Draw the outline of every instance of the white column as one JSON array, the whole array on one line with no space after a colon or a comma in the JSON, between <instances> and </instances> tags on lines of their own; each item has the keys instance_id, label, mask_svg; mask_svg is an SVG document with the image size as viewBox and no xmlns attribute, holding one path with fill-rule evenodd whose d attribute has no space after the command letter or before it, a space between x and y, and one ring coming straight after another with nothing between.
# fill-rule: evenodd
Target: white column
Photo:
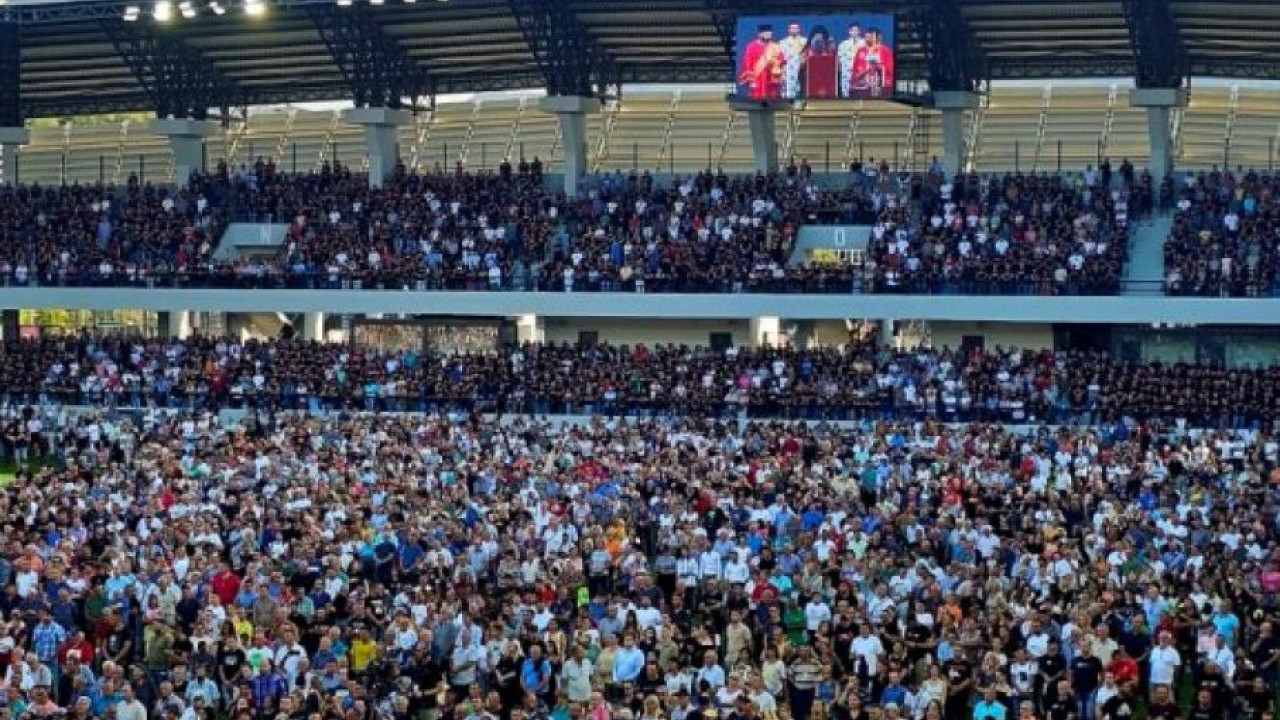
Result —
<instances>
[{"instance_id":1,"label":"white column","mask_svg":"<svg viewBox=\"0 0 1280 720\"><path fill-rule=\"evenodd\" d=\"M747 101L730 99L730 107L733 111L746 113L752 142L753 160L753 167L756 173L766 174L778 171L778 152L776 138L776 110L783 105L777 102Z\"/></svg>"},{"instance_id":2,"label":"white column","mask_svg":"<svg viewBox=\"0 0 1280 720\"><path fill-rule=\"evenodd\" d=\"M879 323L878 342L881 347L896 347L895 321L891 319L881 319Z\"/></svg>"},{"instance_id":3,"label":"white column","mask_svg":"<svg viewBox=\"0 0 1280 720\"><path fill-rule=\"evenodd\" d=\"M525 314L516 317L517 337L517 342L521 344L528 343L545 343L545 323L543 317L535 314Z\"/></svg>"},{"instance_id":4,"label":"white column","mask_svg":"<svg viewBox=\"0 0 1280 720\"><path fill-rule=\"evenodd\" d=\"M219 131L217 122L175 118L153 120L150 127L151 133L168 139L174 158L174 182L179 185L185 185L193 172L204 170L204 147L205 139Z\"/></svg>"},{"instance_id":5,"label":"white column","mask_svg":"<svg viewBox=\"0 0 1280 720\"><path fill-rule=\"evenodd\" d=\"M168 338L183 340L187 339L192 333L192 315L191 311L181 310L172 310L167 312L167 326L165 330Z\"/></svg>"},{"instance_id":6,"label":"white column","mask_svg":"<svg viewBox=\"0 0 1280 720\"><path fill-rule=\"evenodd\" d=\"M750 319L750 329L751 341L755 347L778 347L780 344L781 322L780 318L776 316L763 316Z\"/></svg>"},{"instance_id":7,"label":"white column","mask_svg":"<svg viewBox=\"0 0 1280 720\"><path fill-rule=\"evenodd\" d=\"M2 127L0 131L0 185L13 185L18 183L17 158L21 147L29 143L30 132L25 127Z\"/></svg>"},{"instance_id":8,"label":"white column","mask_svg":"<svg viewBox=\"0 0 1280 720\"><path fill-rule=\"evenodd\" d=\"M540 102L540 110L557 115L562 138L562 145L564 154L563 169L564 192L569 197L577 197L581 181L588 171L586 119L587 114L599 112L601 105L599 98L575 96L548 96Z\"/></svg>"},{"instance_id":9,"label":"white column","mask_svg":"<svg viewBox=\"0 0 1280 720\"><path fill-rule=\"evenodd\" d=\"M361 126L364 130L369 169L369 186L375 188L381 188L385 181L393 176L399 160L399 128L411 122L413 117L408 111L388 109L384 107L362 108L347 109L342 116L345 123Z\"/></svg>"},{"instance_id":10,"label":"white column","mask_svg":"<svg viewBox=\"0 0 1280 720\"><path fill-rule=\"evenodd\" d=\"M1186 90L1175 88L1136 88L1130 91L1130 105L1134 107L1145 107L1148 115L1149 153L1148 170L1157 184L1174 171L1172 135L1170 125L1171 109L1187 107L1188 97Z\"/></svg>"},{"instance_id":11,"label":"white column","mask_svg":"<svg viewBox=\"0 0 1280 720\"><path fill-rule=\"evenodd\" d=\"M977 107L979 98L977 93L962 91L938 91L933 94L933 106L941 111L943 135L943 155L942 159L947 175L952 175L964 171L966 135L965 112Z\"/></svg>"},{"instance_id":12,"label":"white column","mask_svg":"<svg viewBox=\"0 0 1280 720\"><path fill-rule=\"evenodd\" d=\"M324 331L325 323L325 314L321 312L310 312L303 315L301 331L301 338L305 341L323 342L326 340Z\"/></svg>"}]
</instances>

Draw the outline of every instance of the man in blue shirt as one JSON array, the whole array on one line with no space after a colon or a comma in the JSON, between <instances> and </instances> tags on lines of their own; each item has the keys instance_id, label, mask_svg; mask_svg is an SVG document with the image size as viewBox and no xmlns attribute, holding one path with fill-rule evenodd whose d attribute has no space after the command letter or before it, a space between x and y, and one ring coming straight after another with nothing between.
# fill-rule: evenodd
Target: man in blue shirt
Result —
<instances>
[{"instance_id":1,"label":"man in blue shirt","mask_svg":"<svg viewBox=\"0 0 1280 720\"><path fill-rule=\"evenodd\" d=\"M541 644L533 644L530 649L530 655L523 662L521 666L520 679L521 685L525 692L534 694L545 700L550 687L551 666L548 660L543 657Z\"/></svg>"},{"instance_id":2,"label":"man in blue shirt","mask_svg":"<svg viewBox=\"0 0 1280 720\"><path fill-rule=\"evenodd\" d=\"M623 647L616 651L612 678L615 685L622 685L626 683L635 682L644 666L645 662L644 652L635 646L635 637L629 634L624 637Z\"/></svg>"},{"instance_id":3,"label":"man in blue shirt","mask_svg":"<svg viewBox=\"0 0 1280 720\"><path fill-rule=\"evenodd\" d=\"M976 703L973 713L973 720L1005 720L1007 713L1007 708L998 698L994 688L989 688L984 691L984 695L982 699Z\"/></svg>"}]
</instances>

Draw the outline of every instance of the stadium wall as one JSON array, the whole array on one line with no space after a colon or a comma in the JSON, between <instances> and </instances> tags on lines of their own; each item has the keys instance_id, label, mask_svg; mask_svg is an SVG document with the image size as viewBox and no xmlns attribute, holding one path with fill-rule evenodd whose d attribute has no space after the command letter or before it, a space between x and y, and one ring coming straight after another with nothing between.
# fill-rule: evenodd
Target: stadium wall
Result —
<instances>
[{"instance_id":1,"label":"stadium wall","mask_svg":"<svg viewBox=\"0 0 1280 720\"><path fill-rule=\"evenodd\" d=\"M1052 325L1036 323L945 322L934 322L929 324L929 340L933 347L959 348L966 337L981 337L986 348L1054 348L1055 340Z\"/></svg>"},{"instance_id":2,"label":"stadium wall","mask_svg":"<svg viewBox=\"0 0 1280 720\"><path fill-rule=\"evenodd\" d=\"M774 317L811 320L842 320L848 318L881 318L965 322L1141 324L1159 323L1273 326L1280 325L1280 301L1274 299L1129 297L953 296L894 295L780 295L756 294L685 295L675 294L385 291L233 290L115 288L9 288L0 288L0 308L241 312L321 312L354 315L387 314L422 314L511 317L531 314L549 318L656 318L696 320Z\"/></svg>"},{"instance_id":3,"label":"stadium wall","mask_svg":"<svg viewBox=\"0 0 1280 720\"><path fill-rule=\"evenodd\" d=\"M749 346L755 344L751 336L750 322L746 320L648 320L579 318L547 318L545 322L545 342L556 344L567 343L573 344L579 341L580 333L596 333L598 341L616 345L629 345L644 344L651 347L660 344L687 345L691 347L710 345L712 334L727 332L734 346Z\"/></svg>"}]
</instances>

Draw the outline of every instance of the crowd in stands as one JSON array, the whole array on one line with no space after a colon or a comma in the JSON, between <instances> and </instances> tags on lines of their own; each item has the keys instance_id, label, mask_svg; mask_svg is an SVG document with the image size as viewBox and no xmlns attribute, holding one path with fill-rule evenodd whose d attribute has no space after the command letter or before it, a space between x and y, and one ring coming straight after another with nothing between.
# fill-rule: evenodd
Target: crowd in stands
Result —
<instances>
[{"instance_id":1,"label":"crowd in stands","mask_svg":"<svg viewBox=\"0 0 1280 720\"><path fill-rule=\"evenodd\" d=\"M25 187L0 186L0 279L15 284L39 283L49 285L78 284L87 278L101 285L132 284L151 273L161 273L211 262L214 247L225 227L224 195L206 178L197 178L184 189L170 190L132 182L118 189L98 186Z\"/></svg>"},{"instance_id":2,"label":"crowd in stands","mask_svg":"<svg viewBox=\"0 0 1280 720\"><path fill-rule=\"evenodd\" d=\"M318 415L252 412L241 422L206 412L85 413L27 408L7 415L7 448L23 462L0 493L6 551L0 557L0 716L20 720L743 720L1273 720L1278 683L1280 554L1276 551L1280 444L1271 432L1214 432L1152 422L1020 431L992 424L952 426L931 421L859 423L853 427L680 418L632 420L597 418L583 425L469 415ZM177 364L196 366L202 347ZM149 359L183 354L161 349Z\"/></svg>"},{"instance_id":3,"label":"crowd in stands","mask_svg":"<svg viewBox=\"0 0 1280 720\"><path fill-rule=\"evenodd\" d=\"M337 165L303 176L280 173L267 161L239 169L220 168L177 193L134 184L120 192L101 188L22 189L6 191L13 202L1 227L0 245L10 256L0 273L12 283L245 287L687 292L898 292L1104 294L1116 293L1127 249L1129 215L1150 199L1148 179L1091 171L1073 176L956 176L895 174L869 163L833 186L818 182L806 164L767 176L735 177L705 171L661 186L648 174L593 176L583 197L571 201L547 189L539 173L523 168L492 173L397 174L381 189L370 189L364 176ZM801 224L865 221L879 219L865 265L793 257ZM275 257L215 258L213 251L227 217L289 224L287 237Z\"/></svg>"},{"instance_id":4,"label":"crowd in stands","mask_svg":"<svg viewBox=\"0 0 1280 720\"><path fill-rule=\"evenodd\" d=\"M1280 199L1276 194L1280 186L1272 175L1249 172L1218 172L1187 176L1179 188L1174 224L1165 248L1166 291L1174 295L1245 297L1271 297L1279 288L1277 274L1280 270Z\"/></svg>"},{"instance_id":5,"label":"crowd in stands","mask_svg":"<svg viewBox=\"0 0 1280 720\"><path fill-rule=\"evenodd\" d=\"M1128 252L1131 211L1150 205L1150 179L1127 176L1128 182L1117 182L1092 170L1078 177L1021 175L984 178L975 175L946 178L931 174L913 185L911 195L917 202L891 202L882 214L869 247L866 275L873 291L893 293L1032 294L1047 295L1116 294Z\"/></svg>"},{"instance_id":6,"label":"crowd in stands","mask_svg":"<svg viewBox=\"0 0 1280 720\"><path fill-rule=\"evenodd\" d=\"M446 408L500 412L736 416L818 419L934 418L946 421L1109 422L1121 417L1180 419L1198 425L1237 427L1267 425L1280 418L1280 364L1258 369L1232 369L1202 365L1121 362L1102 352L1001 349L958 351L943 349L894 350L868 345L816 349L736 348L717 350L670 345L622 346L517 345L483 353L435 353L420 348L385 353L349 345L286 340L264 341L194 337L182 342L87 336L9 341L0 357L0 398L21 404L50 401L74 404L213 408L224 406L283 409L431 411Z\"/></svg>"}]
</instances>

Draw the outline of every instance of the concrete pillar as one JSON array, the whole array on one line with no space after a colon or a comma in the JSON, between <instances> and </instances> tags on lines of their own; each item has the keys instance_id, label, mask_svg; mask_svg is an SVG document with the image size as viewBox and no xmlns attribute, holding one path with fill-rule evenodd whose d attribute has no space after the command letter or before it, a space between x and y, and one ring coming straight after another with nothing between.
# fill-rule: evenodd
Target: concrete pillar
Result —
<instances>
[{"instance_id":1,"label":"concrete pillar","mask_svg":"<svg viewBox=\"0 0 1280 720\"><path fill-rule=\"evenodd\" d=\"M390 109L385 107L365 108L361 107L343 111L342 120L348 124L361 126L364 130L369 169L369 186L375 188L381 188L385 181L393 176L399 159L399 127L411 123L412 115L407 111Z\"/></svg>"},{"instance_id":2,"label":"concrete pillar","mask_svg":"<svg viewBox=\"0 0 1280 720\"><path fill-rule=\"evenodd\" d=\"M601 105L599 98L575 96L551 96L542 99L539 107L544 112L557 115L562 137L562 145L564 154L563 169L564 192L569 197L577 197L581 181L588 171L586 119L587 114L599 112Z\"/></svg>"},{"instance_id":3,"label":"concrete pillar","mask_svg":"<svg viewBox=\"0 0 1280 720\"><path fill-rule=\"evenodd\" d=\"M545 321L543 317L535 314L525 314L516 317L517 342L521 344L528 343L535 343L539 344L545 342Z\"/></svg>"},{"instance_id":4,"label":"concrete pillar","mask_svg":"<svg viewBox=\"0 0 1280 720\"><path fill-rule=\"evenodd\" d=\"M0 339L7 341L19 339L20 334L20 314L18 309L4 309L0 314Z\"/></svg>"},{"instance_id":5,"label":"concrete pillar","mask_svg":"<svg viewBox=\"0 0 1280 720\"><path fill-rule=\"evenodd\" d=\"M18 170L18 155L21 147L29 143L30 132L25 127L2 127L0 131L0 185L16 185L20 180Z\"/></svg>"},{"instance_id":6,"label":"concrete pillar","mask_svg":"<svg viewBox=\"0 0 1280 720\"><path fill-rule=\"evenodd\" d=\"M205 170L205 159L204 144L206 138L217 133L219 125L215 122L187 119L170 119L155 119L150 126L152 134L167 138L173 154L174 162L174 182L179 185L185 185L193 172Z\"/></svg>"},{"instance_id":7,"label":"concrete pillar","mask_svg":"<svg viewBox=\"0 0 1280 720\"><path fill-rule=\"evenodd\" d=\"M880 347L896 347L895 321L891 319L882 319L879 325L878 343Z\"/></svg>"},{"instance_id":8,"label":"concrete pillar","mask_svg":"<svg viewBox=\"0 0 1280 720\"><path fill-rule=\"evenodd\" d=\"M731 100L730 107L733 111L746 113L752 142L753 160L753 167L756 173L765 174L776 172L778 168L778 152L776 138L776 112L783 103L771 102Z\"/></svg>"},{"instance_id":9,"label":"concrete pillar","mask_svg":"<svg viewBox=\"0 0 1280 720\"><path fill-rule=\"evenodd\" d=\"M186 340L192 333L192 311L178 310L159 312L160 331L169 339Z\"/></svg>"},{"instance_id":10,"label":"concrete pillar","mask_svg":"<svg viewBox=\"0 0 1280 720\"><path fill-rule=\"evenodd\" d=\"M949 176L964 171L965 157L966 133L965 112L978 106L979 97L977 93L962 91L938 91L933 94L933 105L941 112L943 135L943 162L945 171Z\"/></svg>"},{"instance_id":11,"label":"concrete pillar","mask_svg":"<svg viewBox=\"0 0 1280 720\"><path fill-rule=\"evenodd\" d=\"M779 347L781 340L781 318L776 316L764 316L750 319L750 333L753 346L758 347L768 346L773 347Z\"/></svg>"},{"instance_id":12,"label":"concrete pillar","mask_svg":"<svg viewBox=\"0 0 1280 720\"><path fill-rule=\"evenodd\" d=\"M321 312L310 312L303 315L300 335L302 340L310 342L324 342L326 339L324 330L325 326L325 314Z\"/></svg>"},{"instance_id":13,"label":"concrete pillar","mask_svg":"<svg viewBox=\"0 0 1280 720\"><path fill-rule=\"evenodd\" d=\"M1130 106L1146 108L1148 116L1149 152L1148 170L1157 183L1174 172L1172 133L1170 125L1171 109L1187 107L1188 95L1186 90L1177 88L1136 88L1130 91Z\"/></svg>"}]
</instances>

